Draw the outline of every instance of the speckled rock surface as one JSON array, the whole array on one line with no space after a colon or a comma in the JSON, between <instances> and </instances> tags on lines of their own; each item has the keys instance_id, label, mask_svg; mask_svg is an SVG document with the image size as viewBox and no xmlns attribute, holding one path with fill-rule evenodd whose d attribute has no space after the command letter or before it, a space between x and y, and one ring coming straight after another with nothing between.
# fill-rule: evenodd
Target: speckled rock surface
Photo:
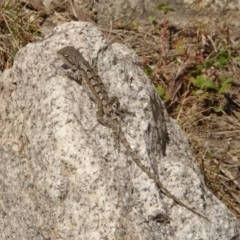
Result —
<instances>
[{"instance_id":1,"label":"speckled rock surface","mask_svg":"<svg viewBox=\"0 0 240 240\"><path fill-rule=\"evenodd\" d=\"M163 105L150 81L139 66L138 59L134 52L121 44L109 45L95 26L88 23L66 23L38 42L29 44L17 54L13 67L3 72L0 83L1 88L0 127L0 186L1 204L0 239L7 239L169 239L232 239L240 235L240 223L229 210L206 189L203 179L192 155L184 135L175 122L167 116ZM96 119L96 106L89 98L83 87L66 77L61 61L57 58L56 51L67 45L72 45L79 49L87 60L97 67L99 75L104 83L110 96L117 96L122 107L134 113L122 116L121 120L122 128L132 148L137 152L143 163L151 169L171 192L182 201L208 217L211 222L205 221L182 207L177 205L157 188L155 183L151 180L135 165L122 146L118 150L112 138L110 129L98 123Z\"/></svg>"}]
</instances>

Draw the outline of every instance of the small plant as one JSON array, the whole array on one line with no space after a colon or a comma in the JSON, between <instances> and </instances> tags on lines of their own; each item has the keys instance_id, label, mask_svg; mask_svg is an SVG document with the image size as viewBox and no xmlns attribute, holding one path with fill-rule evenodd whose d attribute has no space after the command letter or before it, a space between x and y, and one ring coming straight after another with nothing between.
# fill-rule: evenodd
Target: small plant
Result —
<instances>
[{"instance_id":1,"label":"small plant","mask_svg":"<svg viewBox=\"0 0 240 240\"><path fill-rule=\"evenodd\" d=\"M230 55L228 51L225 49L223 48L219 50L216 55L212 57L205 61L204 66L205 68L209 68L213 66L214 67L219 69L223 69L228 63L230 59Z\"/></svg>"},{"instance_id":2,"label":"small plant","mask_svg":"<svg viewBox=\"0 0 240 240\"><path fill-rule=\"evenodd\" d=\"M155 8L159 10L159 11L163 11L164 14L163 23L160 39L161 41L161 47L163 56L166 56L166 52L164 46L166 33L168 26L168 22L166 16L168 12L172 12L176 11L174 9L169 7L167 4L163 3L161 4L160 4Z\"/></svg>"},{"instance_id":3,"label":"small plant","mask_svg":"<svg viewBox=\"0 0 240 240\"><path fill-rule=\"evenodd\" d=\"M167 93L163 87L159 86L157 87L157 91L159 95L164 101L168 101L170 98L169 94Z\"/></svg>"},{"instance_id":4,"label":"small plant","mask_svg":"<svg viewBox=\"0 0 240 240\"><path fill-rule=\"evenodd\" d=\"M191 72L191 76L189 80L194 86L192 93L192 96L195 96L198 100L200 102L204 103L205 106L210 107L217 113L220 113L224 111L225 107L223 103L221 95L223 95L227 90L231 88L233 80L230 78L223 76L218 76L217 72L220 72L216 70L221 70L225 68L225 66L229 63L232 58L230 50L226 49L222 47L216 53L216 54L210 57L205 60L201 60L202 64L198 64ZM207 74L207 76L203 76Z\"/></svg>"},{"instance_id":5,"label":"small plant","mask_svg":"<svg viewBox=\"0 0 240 240\"><path fill-rule=\"evenodd\" d=\"M155 8L157 9L164 12L164 16L165 15L169 12L174 12L175 10L167 5L168 4L163 3L161 4L160 4Z\"/></svg>"},{"instance_id":6,"label":"small plant","mask_svg":"<svg viewBox=\"0 0 240 240\"><path fill-rule=\"evenodd\" d=\"M204 78L204 77L200 75L195 78L192 77L188 80L192 83L198 88L202 90L214 89L216 88L216 84L214 82L211 78Z\"/></svg>"},{"instance_id":7,"label":"small plant","mask_svg":"<svg viewBox=\"0 0 240 240\"><path fill-rule=\"evenodd\" d=\"M219 82L217 85L212 78L204 78L203 76L199 75L195 78L192 77L188 80L192 83L198 88L202 90L213 90L221 94L226 93L224 92L230 88L231 88L231 84L233 80L230 78L223 77L223 76L219 78Z\"/></svg>"},{"instance_id":8,"label":"small plant","mask_svg":"<svg viewBox=\"0 0 240 240\"><path fill-rule=\"evenodd\" d=\"M156 22L156 16L152 15L150 15L148 19L151 24L154 25Z\"/></svg>"},{"instance_id":9,"label":"small plant","mask_svg":"<svg viewBox=\"0 0 240 240\"><path fill-rule=\"evenodd\" d=\"M181 38L177 40L173 43L173 47L177 52L178 54L183 56L184 55L186 54L186 50L184 38Z\"/></svg>"},{"instance_id":10,"label":"small plant","mask_svg":"<svg viewBox=\"0 0 240 240\"><path fill-rule=\"evenodd\" d=\"M198 64L196 67L196 69L192 71L192 74L195 75L199 75L201 74L203 70L209 69L213 67L215 69L224 69L224 67L228 64L231 59L231 55L229 51L227 49L221 48L215 55L211 57L206 59L207 60L202 60L201 64ZM238 58L235 58L236 62Z\"/></svg>"},{"instance_id":11,"label":"small plant","mask_svg":"<svg viewBox=\"0 0 240 240\"><path fill-rule=\"evenodd\" d=\"M147 65L144 70L144 71L149 77L151 75L153 71L152 68Z\"/></svg>"},{"instance_id":12,"label":"small plant","mask_svg":"<svg viewBox=\"0 0 240 240\"><path fill-rule=\"evenodd\" d=\"M227 90L231 88L231 83L234 81L230 78L227 78L223 76L219 78L220 82L220 85L218 89L218 93L220 94L224 94L226 91Z\"/></svg>"},{"instance_id":13,"label":"small plant","mask_svg":"<svg viewBox=\"0 0 240 240\"><path fill-rule=\"evenodd\" d=\"M163 3L156 6L156 9L163 12L164 14L163 21L161 29L160 43L161 47L162 55L165 56L166 56L166 52L164 47L166 32L168 27L168 23L166 15L170 12L174 12L175 10L167 5L168 4ZM157 28L161 28L160 27L157 23L156 25L156 16L152 15L150 17L149 15L149 20L152 24L153 25L157 26Z\"/></svg>"}]
</instances>

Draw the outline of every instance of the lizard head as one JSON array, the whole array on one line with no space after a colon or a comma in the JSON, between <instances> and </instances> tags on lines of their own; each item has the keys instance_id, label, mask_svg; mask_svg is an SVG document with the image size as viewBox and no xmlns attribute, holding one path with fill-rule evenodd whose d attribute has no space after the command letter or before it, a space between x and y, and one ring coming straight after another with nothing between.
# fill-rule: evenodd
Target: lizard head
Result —
<instances>
[{"instance_id":1,"label":"lizard head","mask_svg":"<svg viewBox=\"0 0 240 240\"><path fill-rule=\"evenodd\" d=\"M57 54L62 61L68 66L66 67L73 68L77 68L77 64L79 60L79 57L81 54L78 50L71 46L68 46L63 48L58 51L57 50Z\"/></svg>"},{"instance_id":2,"label":"lizard head","mask_svg":"<svg viewBox=\"0 0 240 240\"><path fill-rule=\"evenodd\" d=\"M67 46L57 51L57 54L67 67L72 69L73 70L81 69L85 71L86 71L90 68L91 68L89 63L85 60L81 53L75 48L72 46Z\"/></svg>"}]
</instances>

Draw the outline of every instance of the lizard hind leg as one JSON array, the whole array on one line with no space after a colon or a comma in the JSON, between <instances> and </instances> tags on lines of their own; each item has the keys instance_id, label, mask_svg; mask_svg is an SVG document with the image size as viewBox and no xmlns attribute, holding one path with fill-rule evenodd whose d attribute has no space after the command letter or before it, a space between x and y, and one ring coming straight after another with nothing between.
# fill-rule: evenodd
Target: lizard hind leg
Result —
<instances>
[{"instance_id":1,"label":"lizard hind leg","mask_svg":"<svg viewBox=\"0 0 240 240\"><path fill-rule=\"evenodd\" d=\"M114 111L115 114L120 118L125 117L126 113L127 114L134 116L136 115L134 113L129 111L125 108L121 108L120 106L119 99L116 97L111 97L110 99L109 97L109 101L108 104L113 107Z\"/></svg>"}]
</instances>

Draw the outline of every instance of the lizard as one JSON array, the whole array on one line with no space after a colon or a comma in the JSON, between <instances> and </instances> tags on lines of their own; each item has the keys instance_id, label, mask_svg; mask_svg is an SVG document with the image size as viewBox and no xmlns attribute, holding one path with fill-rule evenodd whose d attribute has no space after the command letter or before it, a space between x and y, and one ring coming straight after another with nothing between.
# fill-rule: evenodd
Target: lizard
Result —
<instances>
[{"instance_id":1,"label":"lizard","mask_svg":"<svg viewBox=\"0 0 240 240\"><path fill-rule=\"evenodd\" d=\"M105 87L101 79L94 68L89 64L78 50L72 46L67 46L57 51L57 55L70 70L70 71L67 75L73 80L80 84L84 84L90 91L90 97L95 103L96 101L97 109L96 115L98 122L112 129L115 138L119 139L118 141L122 143L128 153L139 168L151 179L157 184L158 188L162 191L177 204L187 209L198 216L208 221L210 220L205 216L193 209L189 207L172 194L162 183L157 176L150 171L150 169L143 164L137 154L133 151L124 134L121 129L121 125L116 115L116 111L114 107L114 103L118 102L118 97L109 97Z\"/></svg>"}]
</instances>

